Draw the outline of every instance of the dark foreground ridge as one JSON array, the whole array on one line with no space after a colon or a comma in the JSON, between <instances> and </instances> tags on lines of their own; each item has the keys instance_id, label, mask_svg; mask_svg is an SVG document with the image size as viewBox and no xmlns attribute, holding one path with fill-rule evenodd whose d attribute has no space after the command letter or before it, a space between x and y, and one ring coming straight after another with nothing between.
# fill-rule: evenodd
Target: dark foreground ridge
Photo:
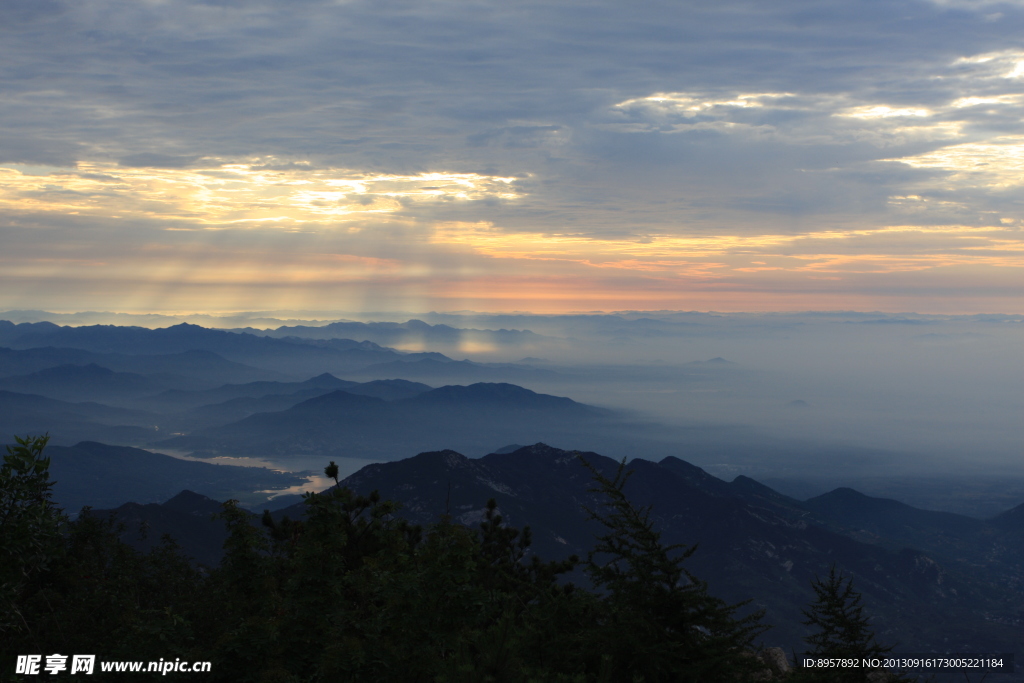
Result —
<instances>
[{"instance_id":1,"label":"dark foreground ridge","mask_svg":"<svg viewBox=\"0 0 1024 683\"><path fill-rule=\"evenodd\" d=\"M903 504L863 496L868 507L877 506L882 517L894 504L909 511L924 531L867 537L858 518L786 497L745 476L727 483L680 459L671 456L657 463L637 458L628 464L632 474L625 492L638 505L651 507L651 518L667 542L699 547L686 566L707 580L712 593L733 602L750 598L767 610L771 642L796 648L806 632L800 607L811 601L810 581L827 574L833 562L855 578L881 640L899 643L903 651L984 651L1001 642L1011 650L1019 647L1024 604L1018 588L1024 575L1024 560L1010 523L984 522L956 515L917 510ZM597 504L588 473L572 452L538 444L473 460L451 451L424 453L404 461L368 465L341 483L360 494L378 490L382 497L402 502L402 515L417 523L428 523L447 511L458 521L471 526L482 518L485 500L495 497L508 524L532 527L535 552L541 557L557 559L588 552L599 529L580 509ZM614 473L617 462L594 453L583 454L605 477ZM276 514L302 514L297 507Z\"/></svg>"},{"instance_id":2,"label":"dark foreground ridge","mask_svg":"<svg viewBox=\"0 0 1024 683\"><path fill-rule=\"evenodd\" d=\"M810 582L828 574L833 564L854 579L879 640L899 645L901 651L948 652L1012 651L1019 648L1021 558L1014 516L1009 513L987 523L952 514L929 512L844 489L801 503L744 476L727 483L674 456L658 462L632 460L626 493L636 505L651 507L651 521L666 543L698 548L686 562L686 568L707 581L709 592L731 603L754 599L748 609L763 608L770 628L764 642L799 651L808 631L802 609L815 598ZM445 517L470 529L487 520L487 501L494 497L504 524L531 528L531 545L525 554L555 561L588 554L602 529L583 509L600 507L603 498L592 491L593 478L576 453L537 444L471 460L454 451L427 452L402 461L369 465L339 483L342 488L399 502L398 517L426 528ZM214 539L224 533L222 523L207 520L208 530L194 536L184 532L197 522L176 500L163 505L125 506L112 512L128 525L122 538L140 548L152 547L164 532L170 533L190 556L211 565L220 559ZM581 455L604 477L613 477L619 463L592 452ZM275 521L304 519L306 503L272 513ZM587 573L578 568L564 577L586 587L591 585ZM143 520L149 536L137 541Z\"/></svg>"},{"instance_id":3,"label":"dark foreground ridge","mask_svg":"<svg viewBox=\"0 0 1024 683\"><path fill-rule=\"evenodd\" d=\"M425 529L396 516L397 506L374 493L362 497L341 486L306 499L301 522L264 515L262 528L232 500L218 514L228 531L219 567L195 568L169 539L141 554L123 543L116 523L86 510L72 523L49 500L49 461L42 454L47 439L18 439L1 467L0 552L15 561L1 564L0 655L5 680L17 656L35 652L96 653L101 661L168 659L211 662L204 679L218 681L637 681L733 681L774 676L768 660L757 656L752 642L764 629L759 611L747 614L715 597L682 566L691 552L664 545L647 516L621 493L626 477L621 467L610 480L582 458L576 461L589 472L603 504L588 516L604 528L588 557L546 562L530 555L531 533L507 526L492 499L475 531L444 516ZM175 523L210 512L211 504L195 494L182 494L153 512ZM593 592L558 579L579 568L591 581ZM118 510L121 517L137 515L144 507L131 504Z\"/></svg>"}]
</instances>

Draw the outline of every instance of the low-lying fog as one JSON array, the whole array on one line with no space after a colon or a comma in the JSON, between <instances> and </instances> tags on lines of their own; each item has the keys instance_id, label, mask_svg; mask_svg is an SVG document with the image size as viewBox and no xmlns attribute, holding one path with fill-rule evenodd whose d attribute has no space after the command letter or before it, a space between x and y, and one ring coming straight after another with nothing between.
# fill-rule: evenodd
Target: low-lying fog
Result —
<instances>
[{"instance_id":1,"label":"low-lying fog","mask_svg":"<svg viewBox=\"0 0 1024 683\"><path fill-rule=\"evenodd\" d=\"M529 385L536 390L566 395L583 402L635 411L675 425L713 424L752 428L746 438L774 437L780 441L759 463L693 453L690 459L725 479L744 472L799 498L816 495L840 484L934 509L946 509L984 516L1018 504L1024 494L1024 319L1020 316L936 316L877 314L644 314L603 317L480 317L424 316L425 322L477 329L526 328L540 335L526 355L547 360L530 364L559 372L559 377ZM497 348L487 353L462 354L481 361L511 360L523 349ZM842 445L880 449L874 456L846 463ZM805 453L787 465L785 453L792 442L804 442ZM729 363L706 362L720 357Z\"/></svg>"},{"instance_id":2,"label":"low-lying fog","mask_svg":"<svg viewBox=\"0 0 1024 683\"><path fill-rule=\"evenodd\" d=\"M569 396L580 401L641 412L673 424L713 423L751 426L778 437L831 441L917 453L922 471L930 471L936 459L956 469L974 470L983 464L1024 474L1024 323L1021 316L935 316L876 314L755 314L646 313L615 316L422 316L424 322L462 328L530 330L538 335L519 344L491 344L490 349L461 354L457 344L431 349L479 361L518 361L526 355L528 364L559 373L528 384L532 389ZM719 357L730 362L706 362Z\"/></svg>"}]
</instances>

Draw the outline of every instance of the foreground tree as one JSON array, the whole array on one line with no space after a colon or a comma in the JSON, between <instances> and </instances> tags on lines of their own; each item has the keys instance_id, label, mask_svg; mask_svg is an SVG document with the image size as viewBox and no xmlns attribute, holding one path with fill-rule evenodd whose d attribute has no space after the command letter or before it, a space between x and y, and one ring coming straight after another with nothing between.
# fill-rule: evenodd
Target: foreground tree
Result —
<instances>
[{"instance_id":1,"label":"foreground tree","mask_svg":"<svg viewBox=\"0 0 1024 683\"><path fill-rule=\"evenodd\" d=\"M833 564L826 578L816 578L811 584L816 596L815 601L803 613L806 619L803 623L815 631L804 639L810 648L808 654L812 657L847 659L862 664L864 660L881 659L894 648L879 644L862 605L862 595L854 589L852 578L846 577ZM798 678L803 681L834 681L840 683L852 683L866 681L873 670L861 666L842 669L818 670L804 669L798 672ZM887 680L894 681L909 680L891 674Z\"/></svg>"},{"instance_id":2,"label":"foreground tree","mask_svg":"<svg viewBox=\"0 0 1024 683\"><path fill-rule=\"evenodd\" d=\"M50 499L49 459L43 455L47 437L20 438L8 448L0 474L0 667L0 680L10 680L16 655L63 653L101 653L105 658L151 660L186 655L193 645L190 617L203 577L170 542L144 555L121 541L122 530L109 520L98 517L85 508L76 520L71 521Z\"/></svg>"},{"instance_id":3,"label":"foreground tree","mask_svg":"<svg viewBox=\"0 0 1024 683\"><path fill-rule=\"evenodd\" d=\"M762 624L763 610L740 617L736 613L748 603L730 605L708 593L707 584L691 574L683 565L697 548L664 544L652 521L650 507L635 508L623 491L629 476L623 460L613 478L607 478L580 456L580 461L591 471L596 485L591 490L604 498L604 512L587 509L590 518L602 524L607 530L588 557L586 569L596 588L605 592L603 616L595 642L602 652L613 680L641 679L647 683L662 681L739 681L761 669L761 665L748 655L753 639L768 628Z\"/></svg>"},{"instance_id":4,"label":"foreground tree","mask_svg":"<svg viewBox=\"0 0 1024 683\"><path fill-rule=\"evenodd\" d=\"M24 601L32 583L41 573L45 572L60 553L61 547L59 532L66 519L51 499L52 483L49 478L49 459L42 456L49 437L16 438L16 444L7 447L0 473L0 640L8 640L26 636L31 629L24 613Z\"/></svg>"}]
</instances>

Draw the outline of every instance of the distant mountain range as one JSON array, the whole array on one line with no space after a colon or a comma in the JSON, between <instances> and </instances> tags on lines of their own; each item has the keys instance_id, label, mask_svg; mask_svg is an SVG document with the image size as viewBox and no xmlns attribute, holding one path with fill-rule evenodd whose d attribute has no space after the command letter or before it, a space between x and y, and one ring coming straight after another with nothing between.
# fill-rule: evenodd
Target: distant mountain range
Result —
<instances>
[{"instance_id":1,"label":"distant mountain range","mask_svg":"<svg viewBox=\"0 0 1024 683\"><path fill-rule=\"evenodd\" d=\"M73 513L87 504L126 523L126 539L144 548L170 532L201 562L216 562L224 529L209 519L221 500L236 498L254 509L285 505L292 495L269 500L273 492L302 489L306 476L185 460L128 445L214 455L323 459L364 458L389 462L369 465L342 482L362 493L374 490L400 501L411 520L428 524L446 512L469 526L479 521L488 498L495 496L508 523L533 527L536 553L551 559L588 551L598 530L581 512L581 505L600 505L574 453L545 446L494 448L502 444L549 443L634 457L627 492L638 505L649 505L666 541L700 545L689 566L726 600L755 599L776 626L766 644L800 647L802 606L810 602L809 581L835 563L853 575L884 642L899 642L901 651L1021 651L1024 606L1024 504L987 521L925 510L843 488L800 502L743 475L727 482L680 458L744 466L764 461L785 462L794 470L825 466L832 472L870 472L889 455L880 451L820 447L766 438L731 425L679 427L633 421L605 409L524 388L568 376L526 364L473 363L437 353L409 353L377 344L386 340L469 340L445 325L341 323L331 329L292 327L265 334L213 330L185 324L159 330L106 326L70 327L0 321L0 442L14 435L50 432L55 499ZM647 367L644 372L706 377L740 373L743 367L717 358L680 368ZM493 333L493 343L528 344L531 332L518 330L476 331ZM594 453L584 456L602 472L612 473L617 463ZM623 366L614 371L627 378L637 367ZM636 323L657 337L661 327ZM301 516L301 507L275 513ZM363 341L333 337L345 332Z\"/></svg>"},{"instance_id":2,"label":"distant mountain range","mask_svg":"<svg viewBox=\"0 0 1024 683\"><path fill-rule=\"evenodd\" d=\"M241 383L282 378L278 373L259 369L230 361L215 353L199 349L169 354L157 354L145 352L145 347L134 349L135 353L100 353L74 348L49 347L17 349L0 347L0 377L27 375L60 366L82 366L92 364L118 372L133 373L157 377L163 382L179 388L198 389L212 388L226 383Z\"/></svg>"},{"instance_id":3,"label":"distant mountain range","mask_svg":"<svg viewBox=\"0 0 1024 683\"><path fill-rule=\"evenodd\" d=\"M403 346L428 344L433 347L455 347L468 344L484 345L500 347L507 346L527 347L552 338L539 335L529 330L509 329L489 330L458 328L442 324L432 325L420 320L412 319L402 323L390 322L336 322L320 326L282 326L272 330L261 330L253 328L237 329L233 331L278 338L291 337L319 339L350 338L368 340L387 346Z\"/></svg>"},{"instance_id":4,"label":"distant mountain range","mask_svg":"<svg viewBox=\"0 0 1024 683\"><path fill-rule=\"evenodd\" d=\"M359 382L342 380L326 372L303 382L261 381L221 385L211 389L168 389L159 376L117 372L90 363L86 365L63 365L48 368L26 375L0 378L0 435L50 433L55 445L67 445L85 440L117 442L129 445L145 445L166 439L167 435L220 426L238 421L257 413L284 411L297 404L344 387L348 393L389 401L410 398L433 388L429 385L400 379Z\"/></svg>"},{"instance_id":5,"label":"distant mountain range","mask_svg":"<svg viewBox=\"0 0 1024 683\"><path fill-rule=\"evenodd\" d=\"M350 376L363 378L399 376L430 381L437 383L550 381L559 377L559 373L552 370L535 368L518 364L478 363L467 360L455 361L450 359L422 358L420 359L406 359L370 365L353 371Z\"/></svg>"},{"instance_id":6,"label":"distant mountain range","mask_svg":"<svg viewBox=\"0 0 1024 683\"><path fill-rule=\"evenodd\" d=\"M632 460L626 492L635 505L648 506L665 542L699 546L687 565L695 575L709 582L712 593L732 601L752 598L755 606L764 607L774 629L764 636L766 644L799 650L805 629L800 608L811 601L810 580L827 573L833 562L853 577L881 642L897 643L900 652L967 652L1020 650L1024 602L1020 589L1024 565L1012 552L1003 554L1000 568L992 569L988 557L1020 541L1024 506L986 522L943 513L933 513L843 490L804 503L785 496L744 476L727 483L678 458L667 458L659 462ZM592 490L592 478L574 453L539 444L472 460L450 450L424 453L406 460L369 465L341 482L361 494L378 489L384 498L402 502L402 516L426 525L446 514L471 527L482 520L487 499L494 497L507 524L532 527L535 553L548 559L588 553L600 528L586 518L581 506L597 509L603 502ZM213 556L214 523L204 531L191 531L197 511L205 514L215 509L214 504L187 493L165 505L123 506L114 512L119 519L147 524L151 534L168 529L197 559ZM957 558L941 552L941 543L932 548L900 540L907 523L917 530L930 529L963 546L967 536L983 533L987 539L976 547L979 554ZM582 456L606 476L613 475L618 463L592 452ZM865 539L865 522L882 524L885 518L894 534ZM278 510L274 516L302 517L303 505Z\"/></svg>"},{"instance_id":7,"label":"distant mountain range","mask_svg":"<svg viewBox=\"0 0 1024 683\"><path fill-rule=\"evenodd\" d=\"M900 460L881 450L779 439L728 422L677 427L625 414L557 414L534 408L532 418L511 403L482 409L471 404L431 417L416 403L374 409L392 413L358 425L342 414L347 409L336 405L337 420L320 410L307 420L299 405L336 389L398 403L439 385L502 384L524 385L553 394L565 387L585 388L595 372L609 382L719 382L743 367L718 358L682 366L575 366L558 370L521 363L477 363L432 352L406 353L365 340L259 336L183 324L161 329L96 325L81 327L0 321L0 389L23 395L37 395L71 404L94 402L157 414L157 419L135 415L120 422L86 417L81 409L63 405L49 415L13 404L13 413L0 418L0 439L41 431L50 433L55 444L70 445L82 440L97 440L131 446L184 448L203 454L287 456L301 454L393 460L426 450L453 447L472 455L484 454L503 443L542 441L632 457L660 458L683 454L688 458L756 472L765 465L803 473L826 470L833 476L893 465ZM283 428L272 435L246 419L263 414ZM296 432L287 422L294 417L311 431ZM327 385L306 378L331 376ZM183 437L184 441L168 444L169 436ZM401 329L421 329L410 324Z\"/></svg>"},{"instance_id":8,"label":"distant mountain range","mask_svg":"<svg viewBox=\"0 0 1024 683\"><path fill-rule=\"evenodd\" d=\"M326 371L343 372L368 365L396 360L406 354L368 342L348 340L332 340L331 344L318 344L295 338L288 340L210 329L184 323L166 328L155 329L99 325L78 327L57 326L51 323L24 323L16 325L7 321L0 321L0 345L16 349L51 347L86 350L98 353L129 354L175 354L198 350L212 352L234 362L277 372L308 375Z\"/></svg>"},{"instance_id":9,"label":"distant mountain range","mask_svg":"<svg viewBox=\"0 0 1024 683\"><path fill-rule=\"evenodd\" d=\"M398 377L448 382L469 380L482 381L516 381L554 377L557 373L514 364L483 364L466 360L458 361L437 352L403 352L366 340L278 335L269 335L262 331L230 331L211 329L185 323L159 329L97 325L77 327L60 326L45 322L16 324L0 320L0 348L0 364L0 376L22 375L59 365L83 365L92 363L115 370L145 374L194 375L201 363L206 363L205 375L219 380L200 388L209 388L218 384L311 375L326 372L345 375L355 373L362 379L381 379ZM182 358L176 364L174 356L205 354ZM355 325L354 331L365 330L360 323ZM166 356L161 362L153 356Z\"/></svg>"},{"instance_id":10,"label":"distant mountain range","mask_svg":"<svg viewBox=\"0 0 1024 683\"><path fill-rule=\"evenodd\" d=\"M404 354L372 344L343 340L304 340L274 339L183 325L157 330L103 326L73 328L41 323L15 325L0 321L0 342L18 345L53 344L34 348L0 348L0 393L0 402L9 408L0 419L1 434L51 433L55 445L68 445L88 439L138 446L160 445L239 455L345 454L349 456L392 459L448 443L456 433L466 435L455 445L483 453L506 439L555 437L562 430L559 419L568 418L578 434L578 421L607 413L510 385L496 392L480 386L465 393L440 392L418 401L417 397L434 389L430 385L397 377L418 374L472 377L543 372L516 366L493 368L432 353ZM284 381L274 371L242 363L238 359L291 370L304 364L319 368L327 358L330 364L361 367L360 382L321 372L306 381ZM316 399L341 389L351 398ZM352 422L357 404L367 420ZM165 441L172 434L188 434L173 442ZM428 370L439 366L452 368L447 373ZM483 434L490 427L501 427L491 436ZM217 382L224 378L249 381ZM219 354L235 354L235 361Z\"/></svg>"},{"instance_id":11,"label":"distant mountain range","mask_svg":"<svg viewBox=\"0 0 1024 683\"><path fill-rule=\"evenodd\" d=\"M327 457L350 457L393 460L436 444L452 443L469 452L487 453L495 443L544 437L560 437L600 428L599 423L612 413L565 398L536 393L515 385L479 383L468 386L447 386L388 401L369 395L360 395L345 389L311 398L282 411L252 415L238 422L163 441L158 446L195 452L200 455L241 454L279 458L300 455L321 454Z\"/></svg>"}]
</instances>

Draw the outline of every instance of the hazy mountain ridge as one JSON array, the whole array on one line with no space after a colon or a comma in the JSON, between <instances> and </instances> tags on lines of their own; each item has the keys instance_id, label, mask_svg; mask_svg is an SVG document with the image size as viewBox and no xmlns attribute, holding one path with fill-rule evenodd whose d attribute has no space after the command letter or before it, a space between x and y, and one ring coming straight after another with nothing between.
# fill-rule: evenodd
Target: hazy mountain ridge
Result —
<instances>
[{"instance_id":1,"label":"hazy mountain ridge","mask_svg":"<svg viewBox=\"0 0 1024 683\"><path fill-rule=\"evenodd\" d=\"M822 462L817 445L782 444L735 425L702 424L680 429L626 412L600 423L572 414L562 424L543 415L531 425L510 424L491 414L484 424L474 424L470 414L457 424L449 415L418 430L400 427L397 434L387 431L366 435L366 426L357 426L354 442L329 424L319 423L293 441L298 450L258 442L239 432L234 443L200 443L194 439L211 435L206 430L218 429L257 413L273 413L285 410L319 393L281 380L281 375L308 377L330 371L376 389L378 396L396 400L417 394L420 389L398 389L368 384L364 381L428 379L431 385L504 382L513 377L534 387L583 387L594 368L585 365L565 374L521 364L459 362L437 353L404 353L353 340L305 340L300 344L266 338L243 335L185 325L157 330L107 327L71 328L49 324L7 325L7 329L40 335L57 334L67 344L78 334L84 346L121 347L131 341L131 351L153 351L144 344L161 337L179 344L211 345L218 350L242 343L245 353L238 357L249 365L227 360L212 350L194 350L174 356L134 354L134 368L144 371L147 360L153 360L162 368L183 364L187 354L199 354L206 364L231 363L259 374L261 365L279 384L230 389L208 381L205 370L186 377L144 374L155 383L151 395L103 395L105 401L168 413L158 424L161 434L127 430L117 437L109 430L75 431L68 435L60 424L42 426L68 444L86 438L110 440L137 446L161 443L165 433L186 434L192 441L182 447L208 454L291 456L297 453L340 458L346 452L376 459L393 459L415 452L452 446L475 455L488 452L496 443L545 441L588 448L603 448L615 454L658 458L677 453L700 453L703 463L722 458L744 466L763 461L764 452L815 466ZM739 366L715 359L684 366L617 367L604 369L606 374L626 382L637 381L683 382L691 386L718 381ZM847 449L828 462L854 464L866 458L875 463L881 458L871 453ZM222 404L234 398L267 396L278 391L283 398ZM270 355L245 355L256 346ZM108 356L124 364L130 353ZM183 392L218 389L208 396ZM181 389L184 381L207 385ZM602 402L606 395L598 391L593 398ZM78 399L82 395L49 393ZM16 379L11 386L25 392ZM202 405L219 406L202 412ZM373 394L368 388L352 392ZM327 348L341 344L348 349ZM550 395L562 391L542 390Z\"/></svg>"},{"instance_id":2,"label":"hazy mountain ridge","mask_svg":"<svg viewBox=\"0 0 1024 683\"><path fill-rule=\"evenodd\" d=\"M258 398L274 395L284 396L311 390L327 392L337 389L358 386L357 382L339 379L328 373L325 373L301 382L261 381L238 384L225 384L211 389L187 391L171 389L143 398L140 403L162 410L178 410L195 408L200 406L218 404L234 399L245 398Z\"/></svg>"},{"instance_id":3,"label":"hazy mountain ridge","mask_svg":"<svg viewBox=\"0 0 1024 683\"><path fill-rule=\"evenodd\" d=\"M526 329L483 329L456 327L445 324L430 324L418 319L411 319L404 322L373 322L339 321L320 326L296 325L263 330L252 328L233 329L233 331L280 338L295 337L310 339L331 339L339 337L349 337L365 339L389 346L429 344L435 346L458 347L467 343L522 347L536 344L549 338Z\"/></svg>"},{"instance_id":4,"label":"hazy mountain ridge","mask_svg":"<svg viewBox=\"0 0 1024 683\"><path fill-rule=\"evenodd\" d=\"M467 386L448 386L389 401L340 390L309 399L281 412L252 415L238 422L170 439L162 447L195 451L202 455L228 453L282 457L317 454L327 457L358 457L387 460L397 459L401 454L421 450L423 444L454 443L469 451L484 452L496 440L512 441L524 435L568 434L595 427L599 421L612 415L610 411L578 403L567 398L539 394L515 385L479 383Z\"/></svg>"},{"instance_id":5,"label":"hazy mountain ridge","mask_svg":"<svg viewBox=\"0 0 1024 683\"><path fill-rule=\"evenodd\" d=\"M502 363L478 363L467 360L441 360L434 358L412 359L411 355L401 360L370 365L353 371L352 376L365 377L379 377L400 375L404 377L420 379L443 383L451 383L469 381L483 382L520 381L550 381L565 377L561 373L548 369L531 367L527 365Z\"/></svg>"},{"instance_id":6,"label":"hazy mountain ridge","mask_svg":"<svg viewBox=\"0 0 1024 683\"><path fill-rule=\"evenodd\" d=\"M116 443L121 442L142 443L158 436L159 416L145 411L110 406L93 402L68 402L37 395L0 390L0 441L6 441L15 435L51 433L53 445L68 445L85 440L99 440Z\"/></svg>"},{"instance_id":7,"label":"hazy mountain ridge","mask_svg":"<svg viewBox=\"0 0 1024 683\"><path fill-rule=\"evenodd\" d=\"M118 424L141 425L154 425L158 419L157 415L148 411L110 406L91 401L83 402L69 402L33 394L0 390L0 404L3 414L8 415L7 420L13 420L11 413L22 411L42 415L58 416L63 415L69 417L99 422L113 426Z\"/></svg>"},{"instance_id":8,"label":"hazy mountain ridge","mask_svg":"<svg viewBox=\"0 0 1024 683\"><path fill-rule=\"evenodd\" d=\"M0 388L44 395L62 400L75 401L95 400L106 401L124 401L157 391L165 385L152 378L135 373L117 372L92 363L84 365L62 365L41 370L27 375L7 377L0 380Z\"/></svg>"},{"instance_id":9,"label":"hazy mountain ridge","mask_svg":"<svg viewBox=\"0 0 1024 683\"><path fill-rule=\"evenodd\" d=\"M164 328L123 327L103 325L77 327L59 326L49 323L0 323L0 345L11 347L9 354L31 351L38 356L40 347L59 347L70 359L63 363L81 364L93 362L106 367L131 365L133 370L143 372L142 357L196 353L215 354L236 366L247 366L252 374L263 372L263 377L249 377L245 379L278 379L283 374L306 376L326 372L349 374L356 372L364 379L384 379L401 375L412 379L467 378L498 380L550 377L556 373L507 363L483 364L467 360L458 361L435 351L403 351L379 345L371 341L339 338L313 339L292 336L276 337L206 328L185 323ZM4 357L0 352L0 372L4 367ZM137 356L137 362L127 361L126 356ZM278 373L278 377L267 377L265 373ZM31 370L41 369L38 362Z\"/></svg>"},{"instance_id":10,"label":"hazy mountain ridge","mask_svg":"<svg viewBox=\"0 0 1024 683\"><path fill-rule=\"evenodd\" d=\"M211 428L238 421L255 414L284 411L303 401L331 392L330 389L312 387L290 393L253 396L241 396L210 404L205 403L162 417L161 423L166 425L166 431L179 434L195 430Z\"/></svg>"},{"instance_id":11,"label":"hazy mountain ridge","mask_svg":"<svg viewBox=\"0 0 1024 683\"><path fill-rule=\"evenodd\" d=\"M281 411L307 400L343 387L351 393L391 400L407 399L432 389L430 385L398 379L358 382L340 379L326 372L301 382L258 381L200 389L167 389L167 385L192 385L159 376L117 372L90 363L85 365L62 365L43 369L28 375L0 378L0 405L6 405L6 412L0 419L0 428L4 434L51 433L55 444L68 445L84 440L98 440L139 446L167 438L166 434L220 426L243 419L255 413ZM7 386L18 391L6 391Z\"/></svg>"},{"instance_id":12,"label":"hazy mountain ridge","mask_svg":"<svg viewBox=\"0 0 1024 683\"><path fill-rule=\"evenodd\" d=\"M349 392L368 396L372 396L389 401L412 398L433 389L430 385L403 379L382 379L359 383L345 390Z\"/></svg>"},{"instance_id":13,"label":"hazy mountain ridge","mask_svg":"<svg viewBox=\"0 0 1024 683\"><path fill-rule=\"evenodd\" d=\"M24 349L15 349L0 347L0 378L28 375L61 366L84 366L92 364L117 372L138 374L158 378L166 383L169 378L179 387L184 386L192 390L209 389L225 383L240 383L277 379L281 376L273 371L263 370L230 361L211 351L193 350L171 354L144 354L98 353L81 349L48 347L36 347Z\"/></svg>"},{"instance_id":14,"label":"hazy mountain ridge","mask_svg":"<svg viewBox=\"0 0 1024 683\"><path fill-rule=\"evenodd\" d=\"M275 371L306 374L356 367L393 360L402 356L400 352L366 342L336 340L330 346L291 341L211 329L185 323L164 328L123 327L100 325L77 327L59 326L48 323L24 323L17 325L9 324L0 326L0 344L19 349L48 346L74 348L101 353L148 354L173 354L199 350L217 353L229 360Z\"/></svg>"},{"instance_id":15,"label":"hazy mountain ridge","mask_svg":"<svg viewBox=\"0 0 1024 683\"><path fill-rule=\"evenodd\" d=\"M475 457L503 442L531 443L538 440L621 456L657 459L676 454L723 477L746 473L760 480L774 479L780 489L810 497L868 474L890 482L903 475L905 490L893 489L891 497L916 501L920 507L962 510L980 517L1002 511L1018 501L1024 482L1004 484L998 491L982 482L964 496L915 496L909 491L923 471L948 480L925 485L930 493L962 479L929 451L908 451L899 441L886 442L884 430L874 437L881 444L867 447L831 429L838 413L845 422L870 424L871 415L846 410L835 395L787 385L786 377L766 375L750 351L765 341L789 344L788 338L802 333L818 343L838 330L856 346L868 329L899 331L903 325L849 326L845 321L904 317L947 321L954 326L965 324L962 316L889 316L880 313L720 314L663 311L579 316L468 316L428 314L424 323L469 328L520 327L557 337L559 328L575 339L570 355L556 349L540 369L528 363L478 363L455 360L437 353L404 353L363 340L280 340L186 326L156 330L102 326L71 328L52 324L0 325L0 338L57 333L66 338L84 335L90 344L104 338L122 345L124 335L136 340L116 354L67 348L0 349L0 376L25 375L53 366L94 364L116 372L137 373L160 385L153 395L169 390L196 391L260 381L299 382L328 371L348 381L418 379L433 386L479 382L513 382L540 393L568 396L579 402L617 408L619 417L590 424L568 424L538 433L508 430L487 438L467 422L445 438L416 443L406 438L388 457L454 446ZM165 413L145 432L127 421L122 425L36 420L12 424L9 434L48 430L64 445L87 439L147 446L171 433L191 434L235 422L252 414L281 412L318 393L307 388L280 388L278 398L248 400L194 395L177 406L146 403L152 396L117 398L93 394L86 397ZM209 349L157 355L147 341L170 335L191 344L255 344L268 352L230 360ZM948 434L978 431L1011 444L1018 427L993 431L960 411L955 419L938 426ZM635 357L625 355L641 330L677 329L680 342L647 347ZM752 410L799 435L783 435L743 421ZM868 410L889 415L875 387L861 386ZM798 372L832 372L798 352ZM1012 316L995 316L986 329L1009 329ZM781 480L804 477L810 483L801 490L788 488ZM1005 415L1013 414L1013 401L991 399ZM1000 372L1007 390L1019 395L1009 372ZM856 487L883 496L889 491L865 483ZM595 361L594 349L615 355L604 363ZM405 398L393 388L376 395L390 399ZM716 330L732 332L700 342L693 341ZM801 411L788 407L797 397L810 405ZM940 355L959 347L927 346ZM314 443L329 443L328 434L314 434ZM314 453L319 457L341 455L339 449ZM9 389L22 394L31 392L16 382ZM733 364L716 361L722 357L741 362ZM246 455L238 443L232 454ZM78 400L83 395L55 395ZM973 444L990 437L980 434Z\"/></svg>"}]
</instances>

